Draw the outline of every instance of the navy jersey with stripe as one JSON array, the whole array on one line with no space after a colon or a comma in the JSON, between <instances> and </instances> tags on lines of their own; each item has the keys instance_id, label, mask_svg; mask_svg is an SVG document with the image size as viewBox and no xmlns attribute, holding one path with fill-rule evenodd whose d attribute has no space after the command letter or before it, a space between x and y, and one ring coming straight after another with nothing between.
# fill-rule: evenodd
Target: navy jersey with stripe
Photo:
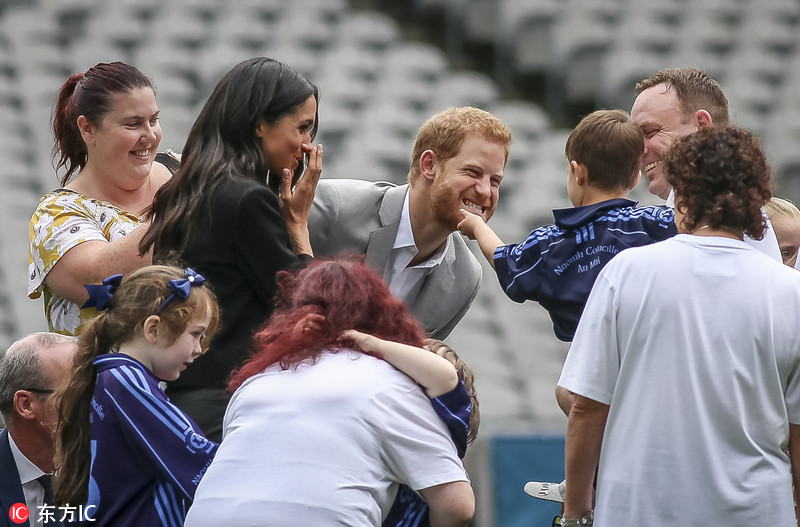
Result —
<instances>
[{"instance_id":1,"label":"navy jersey with stripe","mask_svg":"<svg viewBox=\"0 0 800 527\"><path fill-rule=\"evenodd\" d=\"M555 224L534 229L524 242L498 247L494 253L494 266L500 284L508 297L517 302L532 300L539 302L548 312L552 320L556 337L563 341L571 342L579 320L593 285L601 269L618 253L626 248L646 245L672 237L677 233L673 209L665 206L636 207L636 202L626 199L611 199L593 205L554 210Z\"/></svg>"},{"instance_id":2,"label":"navy jersey with stripe","mask_svg":"<svg viewBox=\"0 0 800 527\"><path fill-rule=\"evenodd\" d=\"M121 354L107 354L96 357L97 377L91 405L91 467L87 507L96 521L84 523L96 527L105 525L124 526L154 526L179 527L183 525L185 516L199 482L212 460L218 445L204 437L198 427L180 410L170 402L158 385L159 381L146 367L131 357Z\"/></svg>"},{"instance_id":3,"label":"navy jersey with stripe","mask_svg":"<svg viewBox=\"0 0 800 527\"><path fill-rule=\"evenodd\" d=\"M436 412L446 425L456 447L459 457L463 459L466 451L470 417L472 410L471 400L462 381L454 389L440 396L431 399L431 403ZM430 523L428 505L415 491L405 485L400 485L397 495L388 514L382 523L382 527L429 527Z\"/></svg>"}]
</instances>

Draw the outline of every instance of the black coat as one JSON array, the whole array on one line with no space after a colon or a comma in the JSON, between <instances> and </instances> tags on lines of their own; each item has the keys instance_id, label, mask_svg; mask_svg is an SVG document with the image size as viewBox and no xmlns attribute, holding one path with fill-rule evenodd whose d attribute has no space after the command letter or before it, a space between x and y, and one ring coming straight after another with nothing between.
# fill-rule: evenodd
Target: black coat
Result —
<instances>
[{"instance_id":1,"label":"black coat","mask_svg":"<svg viewBox=\"0 0 800 527\"><path fill-rule=\"evenodd\" d=\"M265 322L272 313L276 285L275 276L278 271L289 269L300 261L293 251L285 221L282 215L278 196L266 186L250 180L237 179L225 181L215 188L209 202L209 209L201 223L193 227L180 255L182 263L203 274L218 298L221 314L221 326L212 341L208 352L193 363L169 386L186 387L224 387L232 370L242 364L248 356L251 337Z\"/></svg>"}]
</instances>

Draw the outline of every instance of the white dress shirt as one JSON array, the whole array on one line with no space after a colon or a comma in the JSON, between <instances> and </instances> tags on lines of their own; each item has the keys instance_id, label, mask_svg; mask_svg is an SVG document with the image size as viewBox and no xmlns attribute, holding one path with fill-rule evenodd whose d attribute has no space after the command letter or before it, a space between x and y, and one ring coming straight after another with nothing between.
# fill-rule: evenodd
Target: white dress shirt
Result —
<instances>
[{"instance_id":1,"label":"white dress shirt","mask_svg":"<svg viewBox=\"0 0 800 527\"><path fill-rule=\"evenodd\" d=\"M420 291L426 277L435 267L441 263L450 245L451 241L449 235L445 243L441 245L431 258L415 266L407 266L419 252L414 240L409 211L409 196L408 191L405 197L397 234L387 268L384 274L384 278L389 285L390 290L395 297L403 299L407 304L411 304L416 298Z\"/></svg>"},{"instance_id":2,"label":"white dress shirt","mask_svg":"<svg viewBox=\"0 0 800 527\"><path fill-rule=\"evenodd\" d=\"M44 503L44 489L36 479L45 474L24 455L19 449L12 438L11 434L8 435L11 452L18 470L26 504L29 510L30 527L40 527L44 524L39 516L39 509Z\"/></svg>"}]
</instances>

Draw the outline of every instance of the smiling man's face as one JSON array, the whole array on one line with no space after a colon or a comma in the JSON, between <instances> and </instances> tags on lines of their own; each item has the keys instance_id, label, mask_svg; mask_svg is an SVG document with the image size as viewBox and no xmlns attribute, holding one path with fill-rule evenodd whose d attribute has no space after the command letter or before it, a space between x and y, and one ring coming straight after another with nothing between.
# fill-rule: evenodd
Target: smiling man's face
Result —
<instances>
[{"instance_id":1,"label":"smiling man's face","mask_svg":"<svg viewBox=\"0 0 800 527\"><path fill-rule=\"evenodd\" d=\"M676 91L665 84L659 84L641 92L634 102L631 112L631 117L640 127L644 135L644 152L642 158L642 171L649 181L649 192L665 200L671 189L665 178L663 171L663 155L672 144L675 139L695 132L698 128L691 116L684 116L681 110Z\"/></svg>"},{"instance_id":2,"label":"smiling man's face","mask_svg":"<svg viewBox=\"0 0 800 527\"><path fill-rule=\"evenodd\" d=\"M489 141L477 134L469 133L465 136L458 155L438 165L438 169L431 188L431 202L437 221L455 232L457 224L463 219L460 209L464 209L479 215L486 221L494 214L499 197L499 185L502 180L505 161L505 150L503 145Z\"/></svg>"}]
</instances>

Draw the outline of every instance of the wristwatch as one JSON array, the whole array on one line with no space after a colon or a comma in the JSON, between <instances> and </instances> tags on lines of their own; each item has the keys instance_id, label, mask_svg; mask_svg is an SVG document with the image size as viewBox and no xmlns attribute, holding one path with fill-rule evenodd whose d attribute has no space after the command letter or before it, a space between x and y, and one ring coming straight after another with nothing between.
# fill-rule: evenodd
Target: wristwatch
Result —
<instances>
[{"instance_id":1,"label":"wristwatch","mask_svg":"<svg viewBox=\"0 0 800 527\"><path fill-rule=\"evenodd\" d=\"M592 510L578 518L561 518L561 527L574 527L593 526L594 515Z\"/></svg>"}]
</instances>

